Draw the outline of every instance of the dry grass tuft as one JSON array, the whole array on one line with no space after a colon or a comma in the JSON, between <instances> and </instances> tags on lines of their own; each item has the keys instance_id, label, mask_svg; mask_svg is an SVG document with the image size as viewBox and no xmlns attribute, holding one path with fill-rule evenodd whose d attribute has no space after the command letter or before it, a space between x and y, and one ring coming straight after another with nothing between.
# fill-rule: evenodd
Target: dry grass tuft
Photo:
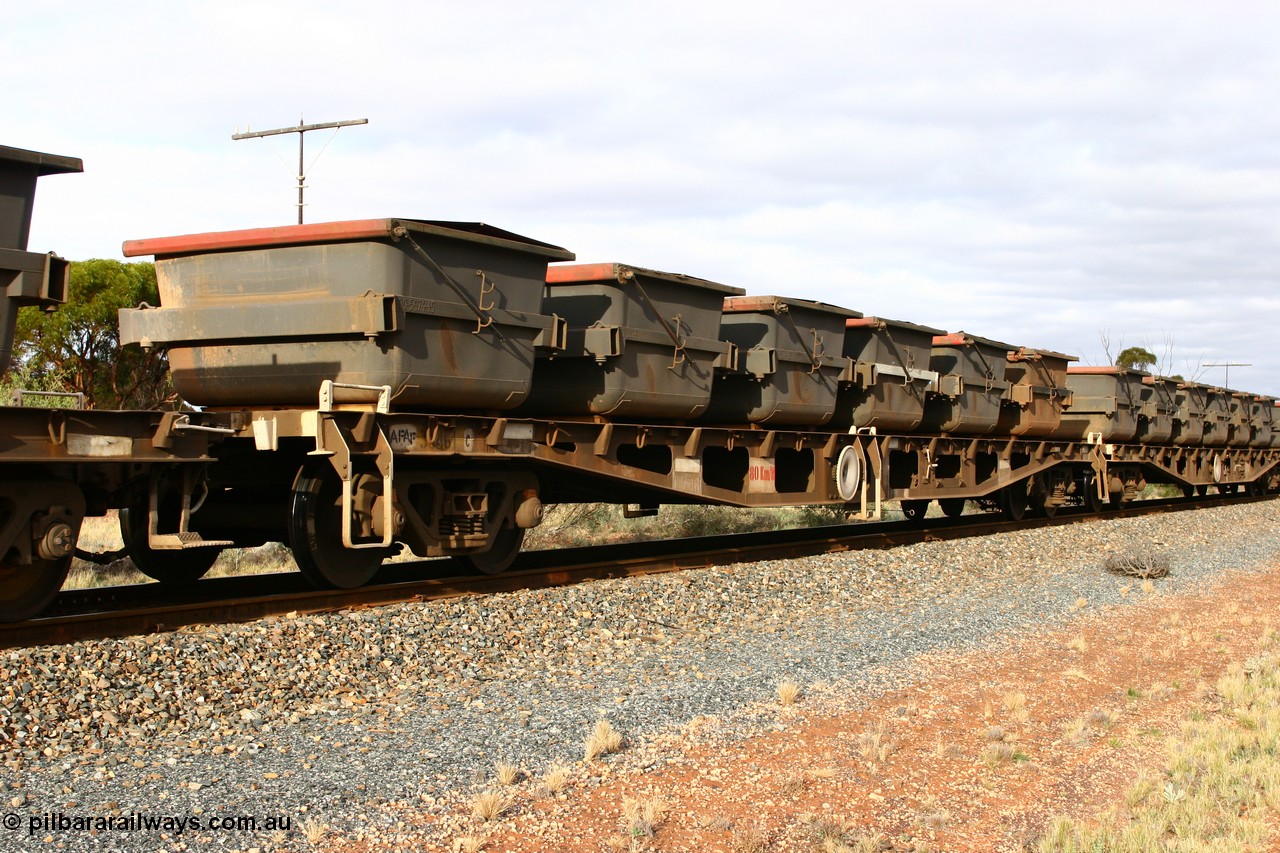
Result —
<instances>
[{"instance_id":1,"label":"dry grass tuft","mask_svg":"<svg viewBox=\"0 0 1280 853\"><path fill-rule=\"evenodd\" d=\"M957 744L953 743L944 743L939 737L935 742L933 753L937 758L960 758L964 756L963 748Z\"/></svg>"},{"instance_id":2,"label":"dry grass tuft","mask_svg":"<svg viewBox=\"0 0 1280 853\"><path fill-rule=\"evenodd\" d=\"M1110 727L1114 721L1114 715L1110 712L1104 709L1095 709L1087 715L1087 721L1088 725L1101 729L1105 729Z\"/></svg>"},{"instance_id":3,"label":"dry grass tuft","mask_svg":"<svg viewBox=\"0 0 1280 853\"><path fill-rule=\"evenodd\" d=\"M857 738L857 753L867 761L881 763L898 750L899 746L898 742L889 735L883 723L879 723L869 728Z\"/></svg>"},{"instance_id":4,"label":"dry grass tuft","mask_svg":"<svg viewBox=\"0 0 1280 853\"><path fill-rule=\"evenodd\" d=\"M777 694L779 702L782 706L787 707L794 705L802 694L800 686L796 683L790 680L786 680L777 685Z\"/></svg>"},{"instance_id":5,"label":"dry grass tuft","mask_svg":"<svg viewBox=\"0 0 1280 853\"><path fill-rule=\"evenodd\" d=\"M495 820L507 811L512 806L512 799L507 795L498 791L485 791L475 796L471 803L471 810L472 816L481 821L488 822Z\"/></svg>"},{"instance_id":6,"label":"dry grass tuft","mask_svg":"<svg viewBox=\"0 0 1280 853\"><path fill-rule=\"evenodd\" d=\"M329 826L317 819L313 818L302 821L300 827L307 842L313 845L317 845L321 842L328 831Z\"/></svg>"},{"instance_id":7,"label":"dry grass tuft","mask_svg":"<svg viewBox=\"0 0 1280 853\"><path fill-rule=\"evenodd\" d=\"M808 786L810 782L810 778L807 774L801 773L793 773L787 775L778 786L778 792L782 795L789 798L794 798L804 791Z\"/></svg>"},{"instance_id":8,"label":"dry grass tuft","mask_svg":"<svg viewBox=\"0 0 1280 853\"><path fill-rule=\"evenodd\" d=\"M455 839L453 846L454 853L480 853L483 849L485 843L485 839L481 837L473 835L467 835Z\"/></svg>"},{"instance_id":9,"label":"dry grass tuft","mask_svg":"<svg viewBox=\"0 0 1280 853\"><path fill-rule=\"evenodd\" d=\"M1067 742L1078 746L1082 746L1088 743L1091 737L1088 720L1084 717L1078 717L1064 727L1064 738Z\"/></svg>"},{"instance_id":10,"label":"dry grass tuft","mask_svg":"<svg viewBox=\"0 0 1280 853\"><path fill-rule=\"evenodd\" d=\"M541 779L541 786L551 793L559 793L564 790L568 783L571 772L570 768L563 765L556 765L548 770Z\"/></svg>"},{"instance_id":11,"label":"dry grass tuft","mask_svg":"<svg viewBox=\"0 0 1280 853\"><path fill-rule=\"evenodd\" d=\"M516 765L500 761L495 764L495 775L498 782L504 786L510 786L516 784L524 775L523 771Z\"/></svg>"},{"instance_id":12,"label":"dry grass tuft","mask_svg":"<svg viewBox=\"0 0 1280 853\"><path fill-rule=\"evenodd\" d=\"M922 803L923 811L919 818L920 825L932 831L940 831L946 828L953 820L953 814L940 806L935 797L929 797Z\"/></svg>"},{"instance_id":13,"label":"dry grass tuft","mask_svg":"<svg viewBox=\"0 0 1280 853\"><path fill-rule=\"evenodd\" d=\"M1082 653L1088 650L1088 644L1084 635L1079 635L1068 642L1068 647L1073 650Z\"/></svg>"},{"instance_id":14,"label":"dry grass tuft","mask_svg":"<svg viewBox=\"0 0 1280 853\"><path fill-rule=\"evenodd\" d=\"M668 805L666 801L659 797L639 799L624 797L622 829L630 838L651 838L664 818Z\"/></svg>"},{"instance_id":15,"label":"dry grass tuft","mask_svg":"<svg viewBox=\"0 0 1280 853\"><path fill-rule=\"evenodd\" d=\"M584 742L584 762L592 762L604 755L618 752L621 748L623 741L622 735L605 719L601 719L596 722L591 733Z\"/></svg>"},{"instance_id":16,"label":"dry grass tuft","mask_svg":"<svg viewBox=\"0 0 1280 853\"><path fill-rule=\"evenodd\" d=\"M730 849L735 853L767 853L770 846L770 838L764 831L757 827L749 827L742 829L735 829L730 842Z\"/></svg>"},{"instance_id":17,"label":"dry grass tuft","mask_svg":"<svg viewBox=\"0 0 1280 853\"><path fill-rule=\"evenodd\" d=\"M1123 555L1114 555L1105 560L1104 569L1112 574L1144 580L1167 577L1170 572L1170 561L1168 555L1143 551L1132 551Z\"/></svg>"},{"instance_id":18,"label":"dry grass tuft","mask_svg":"<svg viewBox=\"0 0 1280 853\"><path fill-rule=\"evenodd\" d=\"M1029 719L1030 713L1027 707L1027 699L1026 694L1019 691L1005 693L1002 697L1002 704L1012 720L1020 724L1025 722Z\"/></svg>"},{"instance_id":19,"label":"dry grass tuft","mask_svg":"<svg viewBox=\"0 0 1280 853\"><path fill-rule=\"evenodd\" d=\"M1126 803L1130 809L1135 809L1147 802L1150 798L1160 787L1159 782L1152 778L1144 778L1135 783L1125 794Z\"/></svg>"},{"instance_id":20,"label":"dry grass tuft","mask_svg":"<svg viewBox=\"0 0 1280 853\"><path fill-rule=\"evenodd\" d=\"M700 817L698 820L698 825L703 828L718 831L728 831L734 828L734 823L728 816L718 814L711 817Z\"/></svg>"},{"instance_id":21,"label":"dry grass tuft","mask_svg":"<svg viewBox=\"0 0 1280 853\"><path fill-rule=\"evenodd\" d=\"M982 756L985 763L992 768L1005 763L1011 762L1014 758L1015 750L1011 744L1002 741L989 744Z\"/></svg>"},{"instance_id":22,"label":"dry grass tuft","mask_svg":"<svg viewBox=\"0 0 1280 853\"><path fill-rule=\"evenodd\" d=\"M806 828L809 841L822 850L840 849L836 845L848 846L855 843L855 825L843 819L832 816L818 816L811 814L801 815L801 822Z\"/></svg>"},{"instance_id":23,"label":"dry grass tuft","mask_svg":"<svg viewBox=\"0 0 1280 853\"><path fill-rule=\"evenodd\" d=\"M1021 763L1030 761L1029 757L1014 745L1007 742L990 743L982 755L983 762L991 769L1006 764L1016 762Z\"/></svg>"}]
</instances>

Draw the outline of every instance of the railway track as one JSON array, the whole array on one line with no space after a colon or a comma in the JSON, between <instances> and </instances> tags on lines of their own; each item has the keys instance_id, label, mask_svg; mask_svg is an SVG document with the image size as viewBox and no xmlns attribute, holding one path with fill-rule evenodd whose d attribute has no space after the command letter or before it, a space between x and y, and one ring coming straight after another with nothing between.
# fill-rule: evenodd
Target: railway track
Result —
<instances>
[{"instance_id":1,"label":"railway track","mask_svg":"<svg viewBox=\"0 0 1280 853\"><path fill-rule=\"evenodd\" d=\"M895 547L924 541L956 539L1110 518L1124 518L1272 499L1276 496L1219 495L1135 502L1119 509L1094 514L1080 509L1016 521L994 514L969 514L958 518L867 523L528 552L506 574L482 576L458 576L450 560L427 560L385 565L370 585L352 590L320 590L310 587L298 572L205 580L183 589L147 584L62 592L43 617L19 623L0 623L0 648L14 648L163 632L196 625L244 622L275 615L323 612L417 600L428 600L569 585L591 580L628 577L734 563L793 558L827 552Z\"/></svg>"}]
</instances>

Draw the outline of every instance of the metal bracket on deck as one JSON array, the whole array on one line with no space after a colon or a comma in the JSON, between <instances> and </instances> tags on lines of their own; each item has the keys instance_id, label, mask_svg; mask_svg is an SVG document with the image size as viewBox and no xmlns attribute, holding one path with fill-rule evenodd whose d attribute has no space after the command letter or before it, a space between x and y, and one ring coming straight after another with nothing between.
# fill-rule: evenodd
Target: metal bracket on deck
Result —
<instances>
[{"instance_id":1,"label":"metal bracket on deck","mask_svg":"<svg viewBox=\"0 0 1280 853\"><path fill-rule=\"evenodd\" d=\"M388 413L391 397L391 385L374 386L335 382L331 380L323 380L320 387L318 409L322 412L332 412L336 403L335 390L339 389L366 392L363 396L372 396L367 392L376 392L376 411L383 414Z\"/></svg>"},{"instance_id":2,"label":"metal bracket on deck","mask_svg":"<svg viewBox=\"0 0 1280 853\"><path fill-rule=\"evenodd\" d=\"M1108 461L1102 444L1096 442L1092 455L1092 464L1095 472L1094 485L1098 498L1104 502L1110 499L1110 479L1108 469Z\"/></svg>"},{"instance_id":3,"label":"metal bracket on deck","mask_svg":"<svg viewBox=\"0 0 1280 853\"><path fill-rule=\"evenodd\" d=\"M326 419L319 433L317 444L323 444L323 450L330 454L330 462L342 480L342 540L344 547L353 549L386 548L392 545L394 533L394 502L393 495L394 453L381 425L375 422L373 414L365 413L356 429L370 430L369 439L373 444L372 450L352 450L345 430L333 419ZM355 486L357 475L353 461L358 458L371 459L382 482L382 536L380 541L356 542L353 533L353 522L355 511Z\"/></svg>"},{"instance_id":4,"label":"metal bracket on deck","mask_svg":"<svg viewBox=\"0 0 1280 853\"><path fill-rule=\"evenodd\" d=\"M193 506L192 497L197 485L198 470L191 465L182 466L181 505L177 531L170 533L160 533L159 528L159 500L161 489L160 481L163 473L159 467L153 468L149 479L148 496L148 546L153 550L181 550L203 547L226 547L235 544L230 540L206 540L198 533L190 529L191 515L199 510L207 496L207 490Z\"/></svg>"}]
</instances>

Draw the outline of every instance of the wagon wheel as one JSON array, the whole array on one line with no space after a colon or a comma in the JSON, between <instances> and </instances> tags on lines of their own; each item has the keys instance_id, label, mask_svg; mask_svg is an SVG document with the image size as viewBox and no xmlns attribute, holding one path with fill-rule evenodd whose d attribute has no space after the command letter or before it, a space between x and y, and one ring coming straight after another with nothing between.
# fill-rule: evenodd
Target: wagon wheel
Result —
<instances>
[{"instance_id":1,"label":"wagon wheel","mask_svg":"<svg viewBox=\"0 0 1280 853\"><path fill-rule=\"evenodd\" d=\"M119 522L122 540L129 557L137 569L147 576L167 585L180 586L193 583L206 574L216 561L222 549L215 547L175 550L155 550L149 544L148 520L149 510L144 496L143 503L122 508L119 513ZM162 521L162 529L167 529L167 525Z\"/></svg>"},{"instance_id":2,"label":"wagon wheel","mask_svg":"<svg viewBox=\"0 0 1280 853\"><path fill-rule=\"evenodd\" d=\"M1008 519L1015 521L1020 521L1025 517L1028 506L1028 493L1026 482L1009 485L999 491L1001 508Z\"/></svg>"},{"instance_id":3,"label":"wagon wheel","mask_svg":"<svg viewBox=\"0 0 1280 853\"><path fill-rule=\"evenodd\" d=\"M1084 508L1091 513L1098 513L1102 511L1104 503L1103 498L1098 495L1096 476L1090 473L1084 476L1081 481L1081 492Z\"/></svg>"},{"instance_id":4,"label":"wagon wheel","mask_svg":"<svg viewBox=\"0 0 1280 853\"><path fill-rule=\"evenodd\" d=\"M939 499L939 506L946 517L951 518L957 518L963 515L966 505L966 499L960 498L950 498L946 499Z\"/></svg>"},{"instance_id":5,"label":"wagon wheel","mask_svg":"<svg viewBox=\"0 0 1280 853\"><path fill-rule=\"evenodd\" d=\"M374 576L392 549L384 548L352 549L344 547L342 540L342 481L326 460L307 462L300 470L293 485L290 508L290 545L295 561L303 575L314 585L321 588L353 589L364 585Z\"/></svg>"},{"instance_id":6,"label":"wagon wheel","mask_svg":"<svg viewBox=\"0 0 1280 853\"><path fill-rule=\"evenodd\" d=\"M927 512L930 502L927 498L920 500L904 500L900 502L900 508L902 513L907 520L916 521L924 518Z\"/></svg>"},{"instance_id":7,"label":"wagon wheel","mask_svg":"<svg viewBox=\"0 0 1280 853\"><path fill-rule=\"evenodd\" d=\"M0 563L0 622L16 622L32 618L45 608L61 589L71 563L71 555L55 559L33 558L31 565L21 565L7 559Z\"/></svg>"},{"instance_id":8,"label":"wagon wheel","mask_svg":"<svg viewBox=\"0 0 1280 853\"><path fill-rule=\"evenodd\" d=\"M1193 497L1196 493L1196 488L1191 485L1183 485L1182 490L1184 497L1189 498Z\"/></svg>"},{"instance_id":9,"label":"wagon wheel","mask_svg":"<svg viewBox=\"0 0 1280 853\"><path fill-rule=\"evenodd\" d=\"M1029 500L1036 513L1047 518L1053 518L1059 509L1058 505L1050 503L1050 490L1043 474L1033 476L1030 487Z\"/></svg>"},{"instance_id":10,"label":"wagon wheel","mask_svg":"<svg viewBox=\"0 0 1280 853\"><path fill-rule=\"evenodd\" d=\"M466 572L489 575L500 574L510 567L520 552L525 533L523 528L511 526L509 522L505 522L493 538L491 546L487 551L459 555L455 557Z\"/></svg>"}]
</instances>

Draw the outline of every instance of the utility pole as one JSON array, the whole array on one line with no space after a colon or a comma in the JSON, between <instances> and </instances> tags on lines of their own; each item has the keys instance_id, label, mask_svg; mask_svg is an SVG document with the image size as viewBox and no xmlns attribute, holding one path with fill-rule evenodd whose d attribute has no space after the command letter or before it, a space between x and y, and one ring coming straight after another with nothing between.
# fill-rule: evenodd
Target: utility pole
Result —
<instances>
[{"instance_id":1,"label":"utility pole","mask_svg":"<svg viewBox=\"0 0 1280 853\"><path fill-rule=\"evenodd\" d=\"M1218 363L1207 363L1202 366L1207 368L1216 367L1224 367L1224 387L1230 388L1229 377L1229 368L1233 366L1241 367L1244 366L1252 366L1251 363L1227 362Z\"/></svg>"},{"instance_id":2,"label":"utility pole","mask_svg":"<svg viewBox=\"0 0 1280 853\"><path fill-rule=\"evenodd\" d=\"M323 129L335 129L347 126L368 124L368 119L350 120L304 125L301 115L298 126L255 132L234 133L231 137L233 141L251 138L257 138L292 133L297 133L299 137L299 147L297 181L298 198L297 202L298 212L298 224L303 224L303 217L305 178L304 147L303 141L305 132Z\"/></svg>"}]
</instances>

